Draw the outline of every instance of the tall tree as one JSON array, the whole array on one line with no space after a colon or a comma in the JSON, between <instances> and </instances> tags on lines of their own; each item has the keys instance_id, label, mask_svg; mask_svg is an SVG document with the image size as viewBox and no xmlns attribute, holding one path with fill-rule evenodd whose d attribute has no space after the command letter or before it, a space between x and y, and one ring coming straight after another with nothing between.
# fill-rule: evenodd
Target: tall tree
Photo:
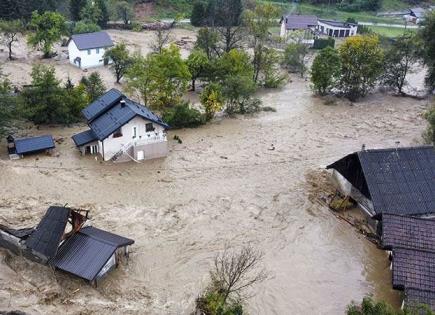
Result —
<instances>
[{"instance_id":1,"label":"tall tree","mask_svg":"<svg viewBox=\"0 0 435 315\"><path fill-rule=\"evenodd\" d=\"M1 111L0 120L0 137L2 137L8 133L11 127L13 118L15 118L16 109L17 101L17 97L12 94L12 87L10 82L7 77L3 76L0 68L0 113Z\"/></svg>"},{"instance_id":2,"label":"tall tree","mask_svg":"<svg viewBox=\"0 0 435 315\"><path fill-rule=\"evenodd\" d=\"M134 14L132 6L128 1L120 1L115 3L115 14L116 18L120 19L124 22L125 26L129 24Z\"/></svg>"},{"instance_id":3,"label":"tall tree","mask_svg":"<svg viewBox=\"0 0 435 315\"><path fill-rule=\"evenodd\" d=\"M288 68L290 72L299 73L302 78L306 70L305 59L308 52L308 49L306 45L301 43L291 43L287 45L284 53L284 57L283 61L284 65Z\"/></svg>"},{"instance_id":4,"label":"tall tree","mask_svg":"<svg viewBox=\"0 0 435 315\"><path fill-rule=\"evenodd\" d=\"M424 62L428 69L427 71L426 82L427 87L433 92L435 89L435 11L428 14L424 22L424 27L420 30L419 35L422 40L423 48L422 52L423 54Z\"/></svg>"},{"instance_id":5,"label":"tall tree","mask_svg":"<svg viewBox=\"0 0 435 315\"><path fill-rule=\"evenodd\" d=\"M0 3L0 19L12 20L21 19L27 21L31 19L32 12L37 11L40 13L47 11L55 11L57 3L56 0L37 0L39 1L31 0L2 0Z\"/></svg>"},{"instance_id":6,"label":"tall tree","mask_svg":"<svg viewBox=\"0 0 435 315\"><path fill-rule=\"evenodd\" d=\"M96 2L89 0L87 0L85 6L81 8L80 15L80 19L87 23L91 23L99 25L102 18L102 11L100 7Z\"/></svg>"},{"instance_id":7,"label":"tall tree","mask_svg":"<svg viewBox=\"0 0 435 315\"><path fill-rule=\"evenodd\" d=\"M334 87L340 75L341 66L341 62L340 57L337 50L331 47L327 47L322 49L318 55L314 58L313 64L311 68L311 81L313 85L314 90L321 95L324 95Z\"/></svg>"},{"instance_id":8,"label":"tall tree","mask_svg":"<svg viewBox=\"0 0 435 315\"><path fill-rule=\"evenodd\" d=\"M54 12L47 11L40 15L38 12L33 12L31 21L29 26L34 32L29 35L28 40L29 44L35 47L41 47L44 54L44 58L48 58L51 57L52 53L51 51L53 44L61 39L62 35L66 34L67 27L66 29L65 18L61 14Z\"/></svg>"},{"instance_id":9,"label":"tall tree","mask_svg":"<svg viewBox=\"0 0 435 315\"><path fill-rule=\"evenodd\" d=\"M106 0L95 0L95 6L97 6L98 7L100 12L101 12L98 21L97 19L97 24L103 29L107 27L107 24L110 18Z\"/></svg>"},{"instance_id":10,"label":"tall tree","mask_svg":"<svg viewBox=\"0 0 435 315\"><path fill-rule=\"evenodd\" d=\"M97 72L93 72L87 77L83 76L80 82L84 87L89 100L89 102L93 102L105 93L106 89L99 73Z\"/></svg>"},{"instance_id":11,"label":"tall tree","mask_svg":"<svg viewBox=\"0 0 435 315\"><path fill-rule=\"evenodd\" d=\"M195 83L197 79L203 75L208 63L208 59L206 54L201 50L193 50L189 56L186 62L192 77L192 90L195 91Z\"/></svg>"},{"instance_id":12,"label":"tall tree","mask_svg":"<svg viewBox=\"0 0 435 315\"><path fill-rule=\"evenodd\" d=\"M81 18L81 10L86 6L87 2L87 0L70 0L70 15L72 20L75 21L79 21Z\"/></svg>"},{"instance_id":13,"label":"tall tree","mask_svg":"<svg viewBox=\"0 0 435 315\"><path fill-rule=\"evenodd\" d=\"M8 47L9 53L9 59L11 60L13 59L12 52L13 43L18 41L18 35L24 33L24 27L22 22L18 20L4 21L0 21L0 31L3 35L1 39L2 42Z\"/></svg>"},{"instance_id":14,"label":"tall tree","mask_svg":"<svg viewBox=\"0 0 435 315\"><path fill-rule=\"evenodd\" d=\"M219 51L218 46L219 36L217 32L212 28L202 28L198 31L197 40L195 46L196 49L200 49L204 51L209 59L211 59L219 55Z\"/></svg>"},{"instance_id":15,"label":"tall tree","mask_svg":"<svg viewBox=\"0 0 435 315\"><path fill-rule=\"evenodd\" d=\"M344 43L340 46L339 51L342 66L341 69L341 78L339 83L339 87L344 94L352 101L364 96L373 88L383 70L383 65L384 55L379 43L378 36L368 35L366 36L355 36L347 38Z\"/></svg>"},{"instance_id":16,"label":"tall tree","mask_svg":"<svg viewBox=\"0 0 435 315\"><path fill-rule=\"evenodd\" d=\"M386 85L393 88L395 90L400 94L404 95L403 89L407 84L406 78L408 73L411 71L411 67L418 61L418 54L420 50L415 37L412 33L407 33L397 38L386 52L385 55L385 63L384 72L382 76L382 82Z\"/></svg>"},{"instance_id":17,"label":"tall tree","mask_svg":"<svg viewBox=\"0 0 435 315\"><path fill-rule=\"evenodd\" d=\"M111 68L115 74L116 79L116 83L119 83L122 78L126 72L131 62L131 57L130 59L129 53L124 43L120 43L105 52L104 58L108 58L112 61Z\"/></svg>"},{"instance_id":18,"label":"tall tree","mask_svg":"<svg viewBox=\"0 0 435 315\"><path fill-rule=\"evenodd\" d=\"M205 1L201 0L196 0L193 4L193 6L191 15L190 20L192 25L197 27L202 26L205 24L207 9L207 4Z\"/></svg>"}]
</instances>

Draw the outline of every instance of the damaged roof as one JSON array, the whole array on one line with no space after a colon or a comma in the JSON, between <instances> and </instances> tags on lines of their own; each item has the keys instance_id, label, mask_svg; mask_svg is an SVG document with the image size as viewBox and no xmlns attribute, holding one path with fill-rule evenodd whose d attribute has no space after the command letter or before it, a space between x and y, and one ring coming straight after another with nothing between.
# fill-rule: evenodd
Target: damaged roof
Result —
<instances>
[{"instance_id":1,"label":"damaged roof","mask_svg":"<svg viewBox=\"0 0 435 315\"><path fill-rule=\"evenodd\" d=\"M54 257L58 251L58 247L64 233L71 209L66 207L50 206L33 233L29 236L26 242L27 247L31 248L35 252L43 256L47 259Z\"/></svg>"},{"instance_id":2,"label":"damaged roof","mask_svg":"<svg viewBox=\"0 0 435 315\"><path fill-rule=\"evenodd\" d=\"M50 261L50 265L69 273L85 279L91 281L95 279L113 254L117 248L133 244L133 240L126 238L92 227L85 227L71 237L61 246L57 255Z\"/></svg>"},{"instance_id":3,"label":"damaged roof","mask_svg":"<svg viewBox=\"0 0 435 315\"><path fill-rule=\"evenodd\" d=\"M364 195L372 201L376 214L387 213L402 215L423 215L435 212L435 149L431 146L398 148L360 151L349 155L330 165L326 168L336 170Z\"/></svg>"}]
</instances>

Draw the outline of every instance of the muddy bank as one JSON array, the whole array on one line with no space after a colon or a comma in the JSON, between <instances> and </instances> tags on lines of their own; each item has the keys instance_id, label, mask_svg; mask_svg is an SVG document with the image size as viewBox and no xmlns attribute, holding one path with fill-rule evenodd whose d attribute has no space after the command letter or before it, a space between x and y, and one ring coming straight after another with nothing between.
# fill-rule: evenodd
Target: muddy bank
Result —
<instances>
[{"instance_id":1,"label":"muddy bank","mask_svg":"<svg viewBox=\"0 0 435 315\"><path fill-rule=\"evenodd\" d=\"M352 106L340 100L334 105L325 106L322 100L311 95L308 82L295 77L293 82L281 90L259 93L265 106L276 107L277 113L262 113L254 116L219 120L198 129L170 131L170 140L176 134L183 140L183 144L171 140L168 158L137 164L102 164L89 157L80 157L69 137L86 127L78 125L72 128L50 128L34 131L39 134L49 133L68 139L57 147L58 155L53 157L39 156L16 161L8 161L4 146L0 146L0 223L27 226L37 222L49 204L56 203L91 209L94 222L99 226L136 240L128 265L116 270L95 290L81 281L9 255L3 250L0 254L0 304L3 309L19 309L35 314L94 314L110 311L116 314L188 314L200 290L207 284L208 272L215 254L229 241L234 247L251 242L266 253L265 266L274 277L255 288L255 296L249 300L250 314L341 314L352 299L358 300L370 292L398 306L398 294L391 289L391 280L385 255L348 225L334 217L325 206L315 202L308 174L317 174L324 166L346 154L359 149L363 143L369 148L392 146L399 140L403 146L419 143L425 124L421 114L427 106L427 102L376 94Z\"/></svg>"}]
</instances>

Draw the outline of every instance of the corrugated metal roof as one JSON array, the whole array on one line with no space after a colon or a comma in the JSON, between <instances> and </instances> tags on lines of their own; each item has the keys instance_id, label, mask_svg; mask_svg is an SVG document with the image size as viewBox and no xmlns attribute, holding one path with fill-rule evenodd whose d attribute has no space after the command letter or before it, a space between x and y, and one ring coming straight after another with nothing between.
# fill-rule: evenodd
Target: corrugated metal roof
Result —
<instances>
[{"instance_id":1,"label":"corrugated metal roof","mask_svg":"<svg viewBox=\"0 0 435 315\"><path fill-rule=\"evenodd\" d=\"M64 233L70 212L69 208L53 206L50 206L33 233L28 238L26 241L26 246L38 253L43 255L48 259L55 256L57 252L59 244Z\"/></svg>"},{"instance_id":2,"label":"corrugated metal roof","mask_svg":"<svg viewBox=\"0 0 435 315\"><path fill-rule=\"evenodd\" d=\"M416 289L418 290L435 292L435 253L410 249L395 248L397 249L393 249L393 287L400 290L409 289Z\"/></svg>"},{"instance_id":3,"label":"corrugated metal roof","mask_svg":"<svg viewBox=\"0 0 435 315\"><path fill-rule=\"evenodd\" d=\"M51 135L45 135L43 136L15 139L15 146L17 154L26 154L55 148L55 144Z\"/></svg>"},{"instance_id":4,"label":"corrugated metal roof","mask_svg":"<svg viewBox=\"0 0 435 315\"><path fill-rule=\"evenodd\" d=\"M113 42L111 38L107 32L101 31L102 32L97 32L71 35L71 38L74 42L79 50L85 50L95 48L100 48L109 47L113 46Z\"/></svg>"},{"instance_id":5,"label":"corrugated metal roof","mask_svg":"<svg viewBox=\"0 0 435 315\"><path fill-rule=\"evenodd\" d=\"M50 265L54 266L59 269L67 272L90 281L94 280L102 268L118 247L109 244L105 242L99 241L85 234L79 232L70 237L60 248L58 254L50 261Z\"/></svg>"},{"instance_id":6,"label":"corrugated metal roof","mask_svg":"<svg viewBox=\"0 0 435 315\"><path fill-rule=\"evenodd\" d=\"M355 187L368 198L372 200L376 214L386 213L404 215L421 215L435 213L435 149L431 146L400 148L363 151L351 154L327 167L335 169L341 174Z\"/></svg>"},{"instance_id":7,"label":"corrugated metal roof","mask_svg":"<svg viewBox=\"0 0 435 315\"><path fill-rule=\"evenodd\" d=\"M283 17L286 27L287 30L298 30L309 29L310 27L317 26L318 22L318 18L316 16L306 15L290 15Z\"/></svg>"},{"instance_id":8,"label":"corrugated metal roof","mask_svg":"<svg viewBox=\"0 0 435 315\"><path fill-rule=\"evenodd\" d=\"M119 102L124 95L118 90L113 88L104 94L95 101L82 110L82 113L87 120L91 121L108 110L113 106Z\"/></svg>"},{"instance_id":9,"label":"corrugated metal roof","mask_svg":"<svg viewBox=\"0 0 435 315\"><path fill-rule=\"evenodd\" d=\"M435 251L435 220L416 218L412 217L387 214L382 214L382 233L381 238L383 247L390 250L394 248L405 248L429 251Z\"/></svg>"},{"instance_id":10,"label":"corrugated metal roof","mask_svg":"<svg viewBox=\"0 0 435 315\"><path fill-rule=\"evenodd\" d=\"M88 226L81 229L80 232L81 233L91 237L95 239L109 244L118 247L120 247L134 244L134 240L117 235L97 228L90 226Z\"/></svg>"},{"instance_id":11,"label":"corrugated metal roof","mask_svg":"<svg viewBox=\"0 0 435 315\"><path fill-rule=\"evenodd\" d=\"M76 146L82 146L91 142L98 140L98 139L94 133L90 128L89 130L87 130L78 134L72 136L72 138Z\"/></svg>"}]
</instances>

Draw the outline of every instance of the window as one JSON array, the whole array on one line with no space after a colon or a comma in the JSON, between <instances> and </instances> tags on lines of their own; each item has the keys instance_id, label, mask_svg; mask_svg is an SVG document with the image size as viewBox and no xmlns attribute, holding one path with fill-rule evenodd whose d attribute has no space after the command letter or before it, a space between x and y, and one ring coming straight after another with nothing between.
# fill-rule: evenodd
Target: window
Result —
<instances>
[{"instance_id":1,"label":"window","mask_svg":"<svg viewBox=\"0 0 435 315\"><path fill-rule=\"evenodd\" d=\"M98 48L96 48L96 53L99 54L100 53L100 49Z\"/></svg>"},{"instance_id":2,"label":"window","mask_svg":"<svg viewBox=\"0 0 435 315\"><path fill-rule=\"evenodd\" d=\"M146 127L146 132L151 132L155 130L155 129L152 123L148 123L144 126Z\"/></svg>"},{"instance_id":3,"label":"window","mask_svg":"<svg viewBox=\"0 0 435 315\"><path fill-rule=\"evenodd\" d=\"M88 55L91 55L91 49L88 49L87 51Z\"/></svg>"},{"instance_id":4,"label":"window","mask_svg":"<svg viewBox=\"0 0 435 315\"><path fill-rule=\"evenodd\" d=\"M137 127L135 127L137 126L133 127L133 134L132 138L136 138L137 136Z\"/></svg>"},{"instance_id":5,"label":"window","mask_svg":"<svg viewBox=\"0 0 435 315\"><path fill-rule=\"evenodd\" d=\"M123 136L122 131L122 129L120 128L114 132L113 137L114 138L118 138Z\"/></svg>"}]
</instances>

